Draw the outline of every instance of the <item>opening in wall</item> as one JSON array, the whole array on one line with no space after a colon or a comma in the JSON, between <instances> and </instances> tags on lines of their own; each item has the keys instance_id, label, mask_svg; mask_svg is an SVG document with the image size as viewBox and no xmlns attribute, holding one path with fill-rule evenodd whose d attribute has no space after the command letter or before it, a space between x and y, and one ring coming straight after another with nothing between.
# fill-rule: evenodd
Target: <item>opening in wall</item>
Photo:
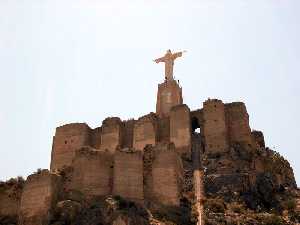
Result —
<instances>
[{"instance_id":1,"label":"opening in wall","mask_svg":"<svg viewBox=\"0 0 300 225\"><path fill-rule=\"evenodd\" d=\"M193 133L197 133L200 134L200 127L199 122L197 117L192 117L192 121L191 119L192 125L192 131Z\"/></svg>"}]
</instances>

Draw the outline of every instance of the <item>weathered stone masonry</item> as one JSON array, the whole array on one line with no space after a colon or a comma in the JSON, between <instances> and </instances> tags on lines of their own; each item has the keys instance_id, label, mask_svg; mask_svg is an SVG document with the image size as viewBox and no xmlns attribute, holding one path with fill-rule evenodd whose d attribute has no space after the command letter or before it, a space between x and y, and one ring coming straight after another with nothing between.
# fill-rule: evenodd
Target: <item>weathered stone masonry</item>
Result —
<instances>
[{"instance_id":1,"label":"weathered stone masonry","mask_svg":"<svg viewBox=\"0 0 300 225\"><path fill-rule=\"evenodd\" d=\"M89 128L86 124L70 124L58 128L54 138L51 167L52 171L68 166L73 167L73 179L69 188L79 190L88 195L103 195L114 194L140 201L144 200L143 181L143 151L146 146L151 145L155 148L156 156L163 148L164 144L174 143L174 152L161 153L163 157L171 157L168 163L166 159L165 166L173 167L178 169L178 162L173 160L173 154L180 154L191 155L191 134L196 127L200 127L202 148L205 153L220 153L228 151L231 145L238 142L249 145L264 146L263 133L256 131L251 133L247 111L243 103L236 103L224 104L221 100L209 99L203 103L203 108L190 112L188 106L181 104L169 108L168 116L160 117L153 113L141 117L137 120L122 121L116 117L107 118L103 121L102 126L94 129ZM153 162L152 181L157 183L151 187L154 194L156 188L164 184L160 174L168 173L166 168L159 170L159 157ZM169 197L156 197L164 203L178 205L179 198ZM178 195L180 188L180 182L174 186L174 195ZM180 172L171 172L179 177ZM176 179L171 174L168 179Z\"/></svg>"},{"instance_id":2,"label":"weathered stone masonry","mask_svg":"<svg viewBox=\"0 0 300 225\"><path fill-rule=\"evenodd\" d=\"M73 123L58 127L53 138L50 171L43 171L28 177L23 190L21 199L14 199L10 197L7 191L0 193L0 215L12 215L19 214L19 225L25 225L46 224L60 194L66 195L74 191L82 194L87 199L102 196L118 195L130 200L141 203L156 202L163 205L175 207L180 207L181 201L194 193L198 209L202 211L201 201L203 190L202 180L213 183L209 188L217 190L225 183L228 189L231 184L240 183L239 190L245 189L256 181L241 167L235 166L232 159L237 153L247 157L247 152L245 146L261 149L265 148L263 132L250 130L249 117L244 103L238 102L224 104L220 99L209 99L203 103L203 107L192 111L183 103L182 90L178 82L171 78L158 85L156 113L150 113L139 118L123 121L117 117L110 117L103 120L102 125L93 129L84 123ZM261 160L247 162L241 165L252 167L256 172L266 171ZM196 128L201 133L195 133ZM206 173L202 170L206 166Z\"/></svg>"},{"instance_id":3,"label":"weathered stone masonry","mask_svg":"<svg viewBox=\"0 0 300 225\"><path fill-rule=\"evenodd\" d=\"M64 166L70 166L74 157L76 149L81 148L79 147L90 145L91 141L90 136L91 130L87 124L81 123L75 123L73 124L68 124L57 128L55 135L53 138L53 145L51 159L51 163L50 167L52 171L56 169L60 169Z\"/></svg>"},{"instance_id":4,"label":"weathered stone masonry","mask_svg":"<svg viewBox=\"0 0 300 225\"><path fill-rule=\"evenodd\" d=\"M51 217L51 212L57 201L61 192L61 180L60 176L51 173L47 170L43 170L40 173L31 175L28 177L23 191L20 205L19 218L19 225L47 225Z\"/></svg>"}]
</instances>

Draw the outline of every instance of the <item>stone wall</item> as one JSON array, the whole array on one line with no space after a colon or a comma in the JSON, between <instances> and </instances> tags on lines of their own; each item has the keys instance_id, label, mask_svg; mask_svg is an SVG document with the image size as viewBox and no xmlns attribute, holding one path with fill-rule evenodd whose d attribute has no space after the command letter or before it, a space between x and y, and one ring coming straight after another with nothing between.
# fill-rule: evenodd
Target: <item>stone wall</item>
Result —
<instances>
[{"instance_id":1,"label":"stone wall","mask_svg":"<svg viewBox=\"0 0 300 225\"><path fill-rule=\"evenodd\" d=\"M113 190L113 194L118 195L131 200L140 202L144 200L143 185L143 156L141 151L137 151L130 149L123 149L123 150L115 152L114 163L114 167Z\"/></svg>"},{"instance_id":2,"label":"stone wall","mask_svg":"<svg viewBox=\"0 0 300 225\"><path fill-rule=\"evenodd\" d=\"M132 119L131 120L123 121L123 125L122 140L122 148L132 148L133 144L134 126L136 121Z\"/></svg>"},{"instance_id":3,"label":"stone wall","mask_svg":"<svg viewBox=\"0 0 300 225\"><path fill-rule=\"evenodd\" d=\"M9 181L5 182L0 182L0 218L2 216L17 217L19 209L20 203L20 199L24 181L21 182L16 179L10 179Z\"/></svg>"},{"instance_id":4,"label":"stone wall","mask_svg":"<svg viewBox=\"0 0 300 225\"><path fill-rule=\"evenodd\" d=\"M93 140L91 141L91 145L93 148L100 149L101 145L101 141L102 127L98 127L92 130L91 138Z\"/></svg>"},{"instance_id":5,"label":"stone wall","mask_svg":"<svg viewBox=\"0 0 300 225\"><path fill-rule=\"evenodd\" d=\"M73 158L74 158L76 149L77 149L83 146L90 145L91 143L90 134L91 130L87 124L83 123L72 123L74 124L69 124L56 128L56 132L53 141L53 145L51 159L51 172L57 169L61 169L63 166L67 166L71 165Z\"/></svg>"},{"instance_id":6,"label":"stone wall","mask_svg":"<svg viewBox=\"0 0 300 225\"><path fill-rule=\"evenodd\" d=\"M155 114L153 113L148 115L147 115L140 118L135 122L134 127L133 143L133 147L134 149L143 150L146 145L150 144L154 146L156 142L157 124L157 120Z\"/></svg>"},{"instance_id":7,"label":"stone wall","mask_svg":"<svg viewBox=\"0 0 300 225\"><path fill-rule=\"evenodd\" d=\"M101 149L104 150L108 150L112 153L114 153L118 146L119 147L120 147L122 142L122 123L120 119L120 118L115 117L111 117L104 120L102 125L101 142Z\"/></svg>"},{"instance_id":8,"label":"stone wall","mask_svg":"<svg viewBox=\"0 0 300 225\"><path fill-rule=\"evenodd\" d=\"M242 143L247 145L251 145L252 143L251 130L249 124L249 116L247 112L245 104L241 102L235 102L233 103L225 104L226 118L228 128L229 140L231 144L238 143Z\"/></svg>"},{"instance_id":9,"label":"stone wall","mask_svg":"<svg viewBox=\"0 0 300 225\"><path fill-rule=\"evenodd\" d=\"M169 81L165 81L165 82L158 85L157 99L156 110L157 115L161 117L168 116L170 111L172 107L183 103L182 96L182 90L181 88L175 80L171 80Z\"/></svg>"},{"instance_id":10,"label":"stone wall","mask_svg":"<svg viewBox=\"0 0 300 225\"><path fill-rule=\"evenodd\" d=\"M112 190L113 160L113 155L106 151L97 151L89 147L83 147L77 151L72 165L73 169L72 179L70 188L77 190L81 192L86 196L101 196L110 195Z\"/></svg>"},{"instance_id":11,"label":"stone wall","mask_svg":"<svg viewBox=\"0 0 300 225\"><path fill-rule=\"evenodd\" d=\"M60 176L51 173L50 174L48 170L44 170L37 174L30 175L27 179L22 195L21 199L19 219L19 225L44 225L48 224L50 218L51 212L58 199L58 194L60 193L61 181Z\"/></svg>"},{"instance_id":12,"label":"stone wall","mask_svg":"<svg viewBox=\"0 0 300 225\"><path fill-rule=\"evenodd\" d=\"M170 140L170 118L168 117L163 117L165 118L160 118L158 119L157 134L157 142L169 142Z\"/></svg>"},{"instance_id":13,"label":"stone wall","mask_svg":"<svg viewBox=\"0 0 300 225\"><path fill-rule=\"evenodd\" d=\"M16 199L10 196L10 195L9 191L5 191L4 193L0 193L0 216L17 216L20 202Z\"/></svg>"},{"instance_id":14,"label":"stone wall","mask_svg":"<svg viewBox=\"0 0 300 225\"><path fill-rule=\"evenodd\" d=\"M228 140L226 123L225 118L225 111L223 102L221 100L213 99L209 99L203 103L203 118L204 122L203 127L203 133L205 141L205 151L213 153L220 152L224 152L227 148L228 150Z\"/></svg>"},{"instance_id":15,"label":"stone wall","mask_svg":"<svg viewBox=\"0 0 300 225\"><path fill-rule=\"evenodd\" d=\"M168 145L159 145L155 147L155 155L152 167L152 173L153 185L152 196L154 200L166 205L179 206L180 202L181 189L183 176L183 169L181 160L180 156L176 151L174 145L166 144Z\"/></svg>"},{"instance_id":16,"label":"stone wall","mask_svg":"<svg viewBox=\"0 0 300 225\"><path fill-rule=\"evenodd\" d=\"M185 153L189 153L190 155L191 149L191 126L190 111L187 105L179 105L172 108L170 114L170 142L174 142L176 149L180 152Z\"/></svg>"}]
</instances>

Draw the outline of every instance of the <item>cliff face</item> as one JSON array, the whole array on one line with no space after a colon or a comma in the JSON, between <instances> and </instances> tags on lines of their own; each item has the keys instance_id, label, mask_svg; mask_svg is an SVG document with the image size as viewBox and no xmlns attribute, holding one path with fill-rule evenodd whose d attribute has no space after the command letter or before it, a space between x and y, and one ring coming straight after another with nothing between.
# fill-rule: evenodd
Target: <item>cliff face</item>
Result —
<instances>
[{"instance_id":1,"label":"cliff face","mask_svg":"<svg viewBox=\"0 0 300 225\"><path fill-rule=\"evenodd\" d=\"M292 168L288 162L276 152L264 147L256 148L237 143L231 147L229 151L224 153L211 155L204 153L202 163L206 171L204 181L206 199L204 202L205 224L295 224L299 223L299 212L297 209L297 201L299 192L296 185Z\"/></svg>"}]
</instances>

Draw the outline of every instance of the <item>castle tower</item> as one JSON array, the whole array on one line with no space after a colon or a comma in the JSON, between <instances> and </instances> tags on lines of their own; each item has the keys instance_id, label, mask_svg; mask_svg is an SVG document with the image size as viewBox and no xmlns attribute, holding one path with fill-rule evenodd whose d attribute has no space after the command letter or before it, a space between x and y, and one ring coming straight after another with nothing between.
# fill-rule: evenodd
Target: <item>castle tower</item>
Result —
<instances>
[{"instance_id":1,"label":"castle tower","mask_svg":"<svg viewBox=\"0 0 300 225\"><path fill-rule=\"evenodd\" d=\"M158 85L157 101L156 106L156 112L159 117L161 117L168 116L170 111L172 107L183 103L182 94L182 90L177 81L175 79L174 81L173 72L174 62L176 58L181 57L183 52L180 52L172 53L169 49L164 56L160 58L153 60L157 63L161 62L165 63L165 81L162 83Z\"/></svg>"},{"instance_id":2,"label":"castle tower","mask_svg":"<svg viewBox=\"0 0 300 225\"><path fill-rule=\"evenodd\" d=\"M170 111L172 107L183 103L182 94L182 90L181 88L175 80L164 80L166 81L158 85L157 99L156 108L156 113L161 117L168 116Z\"/></svg>"}]
</instances>

